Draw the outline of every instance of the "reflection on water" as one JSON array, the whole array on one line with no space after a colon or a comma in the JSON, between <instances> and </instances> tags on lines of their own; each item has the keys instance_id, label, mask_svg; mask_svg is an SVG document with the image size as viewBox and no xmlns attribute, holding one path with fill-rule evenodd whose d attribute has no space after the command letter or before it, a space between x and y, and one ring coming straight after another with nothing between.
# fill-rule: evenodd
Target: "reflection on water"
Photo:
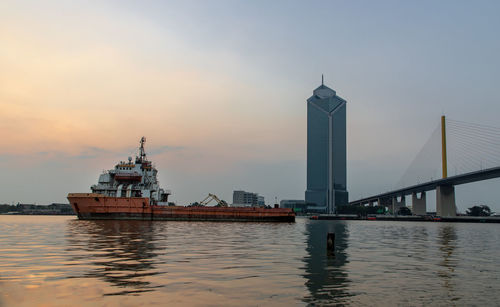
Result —
<instances>
[{"instance_id":1,"label":"reflection on water","mask_svg":"<svg viewBox=\"0 0 500 307\"><path fill-rule=\"evenodd\" d=\"M500 300L500 267L497 260L500 255L500 225L350 221L313 221L299 217L296 223L237 223L130 221L81 221L70 217L0 216L0 306L60 305L104 306L171 305L181 306L258 305L454 305L493 305ZM335 255L327 255L326 238L329 232L336 233Z\"/></svg>"},{"instance_id":2,"label":"reflection on water","mask_svg":"<svg viewBox=\"0 0 500 307\"><path fill-rule=\"evenodd\" d=\"M164 273L159 271L157 265L161 263L155 260L159 253L164 252L166 240L165 223L156 223L149 221L85 221L73 220L67 223L66 237L67 241L67 250L71 256L69 265L82 266L88 265L89 269L80 275L74 275L69 278L97 278L120 288L131 289L104 294L108 295L116 295L136 293L151 291L158 286L153 286L144 277ZM159 236L164 240L158 240Z\"/></svg>"},{"instance_id":3,"label":"reflection on water","mask_svg":"<svg viewBox=\"0 0 500 307\"><path fill-rule=\"evenodd\" d=\"M326 221L312 221L306 225L307 247L307 256L303 258L306 265L304 275L307 280L306 285L310 293L304 298L304 302L322 304L328 303L333 304L347 303L349 283L348 275L344 267L347 261L347 255L345 250L348 246L348 239L349 235L346 223L342 221L324 222ZM332 256L326 249L326 243L327 233L335 233L335 252Z\"/></svg>"},{"instance_id":4,"label":"reflection on water","mask_svg":"<svg viewBox=\"0 0 500 307\"><path fill-rule=\"evenodd\" d=\"M304 281L300 274L303 255L303 223L242 223L198 222L132 221L89 221L73 220L66 223L65 245L66 263L69 280L82 280L97 281L101 282L102 296L108 300L112 298L138 298L138 302L143 302L179 305L235 305L240 303L254 305L266 303L290 304L304 296Z\"/></svg>"},{"instance_id":5,"label":"reflection on water","mask_svg":"<svg viewBox=\"0 0 500 307\"><path fill-rule=\"evenodd\" d=\"M443 287L448 291L448 297L454 299L454 273L457 262L453 254L455 250L456 246L457 236L454 223L447 225L442 225L439 229L438 237L438 241L440 245L439 249L441 252L442 259L438 262L441 268L438 272L438 276L443 280Z\"/></svg>"}]
</instances>

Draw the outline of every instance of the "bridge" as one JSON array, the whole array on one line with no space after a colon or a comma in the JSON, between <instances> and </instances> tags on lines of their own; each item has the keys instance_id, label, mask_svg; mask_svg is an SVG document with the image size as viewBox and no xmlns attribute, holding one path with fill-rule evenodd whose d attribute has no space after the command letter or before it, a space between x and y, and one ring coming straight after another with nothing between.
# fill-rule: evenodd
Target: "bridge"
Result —
<instances>
[{"instance_id":1,"label":"bridge","mask_svg":"<svg viewBox=\"0 0 500 307\"><path fill-rule=\"evenodd\" d=\"M388 207L394 213L406 205L406 196L411 195L413 215L426 215L426 191L436 190L436 216L456 216L455 186L480 181L487 180L500 177L500 128L462 122L452 120L447 133L446 117L442 116L440 125L431 136L398 183L399 187L391 191L356 200L349 203L351 205L376 205ZM442 178L434 179L420 183L423 177L429 176L429 172L422 172L422 164L436 163L437 159L429 157L429 153L435 153L436 138L440 140ZM447 135L449 134L455 138L452 146L454 161L455 175L448 177ZM431 166L429 170L435 170Z\"/></svg>"}]
</instances>

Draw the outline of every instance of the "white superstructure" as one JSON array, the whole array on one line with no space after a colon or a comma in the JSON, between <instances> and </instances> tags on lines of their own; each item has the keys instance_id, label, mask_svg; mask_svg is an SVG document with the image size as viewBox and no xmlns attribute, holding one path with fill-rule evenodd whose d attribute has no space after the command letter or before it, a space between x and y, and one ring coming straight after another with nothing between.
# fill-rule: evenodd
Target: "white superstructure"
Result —
<instances>
[{"instance_id":1,"label":"white superstructure","mask_svg":"<svg viewBox=\"0 0 500 307\"><path fill-rule=\"evenodd\" d=\"M161 205L167 205L168 197L171 193L169 190L164 190L160 188L157 178L157 171L150 161L147 160L144 145L146 141L145 137L142 137L140 143L140 154L136 156L135 163L132 162L132 157L128 157L128 161L122 161L116 165L114 169L106 171L99 176L98 184L91 186L92 192L112 197L145 197L150 199L150 203Z\"/></svg>"}]
</instances>

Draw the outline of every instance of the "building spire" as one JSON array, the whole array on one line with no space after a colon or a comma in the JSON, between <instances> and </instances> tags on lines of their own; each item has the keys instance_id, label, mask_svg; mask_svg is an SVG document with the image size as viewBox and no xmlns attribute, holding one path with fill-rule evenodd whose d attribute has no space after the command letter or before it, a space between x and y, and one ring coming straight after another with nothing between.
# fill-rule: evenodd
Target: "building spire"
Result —
<instances>
[{"instance_id":1,"label":"building spire","mask_svg":"<svg viewBox=\"0 0 500 307\"><path fill-rule=\"evenodd\" d=\"M324 84L324 77L322 73L322 87Z\"/></svg>"}]
</instances>

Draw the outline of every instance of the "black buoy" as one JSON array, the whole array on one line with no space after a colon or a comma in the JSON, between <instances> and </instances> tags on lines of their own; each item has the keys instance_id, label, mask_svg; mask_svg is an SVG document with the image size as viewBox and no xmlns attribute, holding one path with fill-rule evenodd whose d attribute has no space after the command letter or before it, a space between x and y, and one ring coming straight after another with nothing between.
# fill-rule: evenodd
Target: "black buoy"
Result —
<instances>
[{"instance_id":1,"label":"black buoy","mask_svg":"<svg viewBox=\"0 0 500 307\"><path fill-rule=\"evenodd\" d=\"M330 252L334 252L335 250L335 233L327 233L327 250Z\"/></svg>"}]
</instances>

